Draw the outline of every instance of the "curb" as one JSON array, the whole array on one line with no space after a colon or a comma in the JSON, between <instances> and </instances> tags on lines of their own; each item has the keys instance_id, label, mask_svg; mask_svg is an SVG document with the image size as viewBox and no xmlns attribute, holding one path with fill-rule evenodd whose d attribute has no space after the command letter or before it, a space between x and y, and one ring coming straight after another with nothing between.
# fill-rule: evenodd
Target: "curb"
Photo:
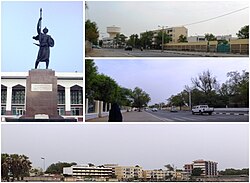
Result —
<instances>
[{"instance_id":1,"label":"curb","mask_svg":"<svg viewBox=\"0 0 250 183\"><path fill-rule=\"evenodd\" d=\"M243 113L231 113L219 112L215 112L212 114L219 114L230 115L234 115L239 116L237 115L249 116L249 114Z\"/></svg>"}]
</instances>

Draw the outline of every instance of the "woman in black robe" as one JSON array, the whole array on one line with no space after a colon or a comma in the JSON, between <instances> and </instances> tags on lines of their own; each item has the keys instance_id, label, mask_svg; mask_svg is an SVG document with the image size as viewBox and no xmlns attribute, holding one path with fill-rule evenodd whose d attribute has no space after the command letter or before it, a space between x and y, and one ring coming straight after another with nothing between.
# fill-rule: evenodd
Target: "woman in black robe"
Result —
<instances>
[{"instance_id":1,"label":"woman in black robe","mask_svg":"<svg viewBox=\"0 0 250 183\"><path fill-rule=\"evenodd\" d=\"M112 122L122 122L123 119L122 116L120 109L117 103L113 103L111 107L111 110L109 112L109 120L107 121Z\"/></svg>"}]
</instances>

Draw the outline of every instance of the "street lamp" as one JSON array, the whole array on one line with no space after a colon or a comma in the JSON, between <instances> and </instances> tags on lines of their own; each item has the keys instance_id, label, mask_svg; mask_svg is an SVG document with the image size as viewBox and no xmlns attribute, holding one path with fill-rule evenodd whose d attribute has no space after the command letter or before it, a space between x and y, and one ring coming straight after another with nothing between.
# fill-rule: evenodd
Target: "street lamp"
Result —
<instances>
[{"instance_id":1,"label":"street lamp","mask_svg":"<svg viewBox=\"0 0 250 183\"><path fill-rule=\"evenodd\" d=\"M162 28L162 46L161 44L162 51L161 52L165 51L164 50L164 34L163 30L164 32L164 27L167 28L167 26L159 26L158 24L158 27Z\"/></svg>"},{"instance_id":2,"label":"street lamp","mask_svg":"<svg viewBox=\"0 0 250 183\"><path fill-rule=\"evenodd\" d=\"M192 109L191 98L191 94L192 88L190 88L190 87L186 85L185 87L187 91L189 94L189 103L190 111Z\"/></svg>"},{"instance_id":3,"label":"street lamp","mask_svg":"<svg viewBox=\"0 0 250 183\"><path fill-rule=\"evenodd\" d=\"M45 174L45 158L43 157L40 158L43 160L43 168Z\"/></svg>"}]
</instances>

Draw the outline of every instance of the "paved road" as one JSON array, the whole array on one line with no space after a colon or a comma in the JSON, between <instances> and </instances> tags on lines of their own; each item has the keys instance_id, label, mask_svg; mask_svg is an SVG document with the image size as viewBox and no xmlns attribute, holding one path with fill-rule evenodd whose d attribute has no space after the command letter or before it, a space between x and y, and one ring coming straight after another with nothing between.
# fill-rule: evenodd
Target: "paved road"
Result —
<instances>
[{"instance_id":1,"label":"paved road","mask_svg":"<svg viewBox=\"0 0 250 183\"><path fill-rule=\"evenodd\" d=\"M174 122L174 121L179 122L247 122L249 121L249 117L247 113L233 113L221 114L217 114L207 115L209 114L197 115L199 114L192 115L192 113L188 111L180 111L176 112L162 111L160 110L156 112L148 111L146 112L148 113L155 117L159 119L159 121Z\"/></svg>"},{"instance_id":2,"label":"paved road","mask_svg":"<svg viewBox=\"0 0 250 183\"><path fill-rule=\"evenodd\" d=\"M233 115L221 114L205 115L207 114L201 115L192 115L191 112L180 111L175 113L172 113L168 111L163 111L159 110L158 112L154 112L150 111L144 112L146 111L139 112L133 111L135 112L127 112L123 113L123 122L245 122L249 121L249 116L247 115ZM87 122L108 122L108 116L105 117L92 119L91 120L87 120Z\"/></svg>"},{"instance_id":3,"label":"paved road","mask_svg":"<svg viewBox=\"0 0 250 183\"><path fill-rule=\"evenodd\" d=\"M133 51L126 51L123 49L118 49L104 48L102 49L94 49L90 52L86 54L86 57L247 57L248 55L227 54L219 53L193 52L177 51L170 51L164 50L164 52L161 52L161 50L146 50L142 51L138 49L133 49Z\"/></svg>"}]
</instances>

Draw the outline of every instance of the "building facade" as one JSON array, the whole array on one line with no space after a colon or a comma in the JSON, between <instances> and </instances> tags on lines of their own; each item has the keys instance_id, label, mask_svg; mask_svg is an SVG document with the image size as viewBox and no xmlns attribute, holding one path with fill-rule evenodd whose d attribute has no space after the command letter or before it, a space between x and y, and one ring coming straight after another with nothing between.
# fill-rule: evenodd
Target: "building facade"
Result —
<instances>
[{"instance_id":1,"label":"building facade","mask_svg":"<svg viewBox=\"0 0 250 183\"><path fill-rule=\"evenodd\" d=\"M201 176L217 176L218 174L217 167L218 163L216 162L210 161L206 161L202 159L198 160L194 160L192 164L185 164L184 167L184 171L190 173L192 173L193 169L198 168L199 168L203 171L202 172Z\"/></svg>"},{"instance_id":2,"label":"building facade","mask_svg":"<svg viewBox=\"0 0 250 183\"><path fill-rule=\"evenodd\" d=\"M138 166L116 166L115 169L115 173L116 177L120 182L120 180L127 181L131 179L138 179L138 180L142 178L143 178L142 169L142 167Z\"/></svg>"},{"instance_id":3,"label":"building facade","mask_svg":"<svg viewBox=\"0 0 250 183\"><path fill-rule=\"evenodd\" d=\"M157 44L156 41L156 37L157 37L159 32L163 31L164 32L168 35L169 35L171 39L170 43L178 43L179 37L182 35L186 37L188 36L188 29L183 26L179 27L173 27L161 29L149 31L149 32L153 32L152 45L153 46ZM147 32L144 32L139 35L141 35Z\"/></svg>"},{"instance_id":4,"label":"building facade","mask_svg":"<svg viewBox=\"0 0 250 183\"><path fill-rule=\"evenodd\" d=\"M74 117L79 121L83 121L83 73L70 73L56 72L55 74L57 77L57 85L58 91L57 95L58 99L58 104L57 106L58 114L66 118L69 117ZM12 117L16 118L21 116L25 113L26 83L26 79L28 75L28 72L1 72L1 111L2 121L4 121L6 117Z\"/></svg>"},{"instance_id":5,"label":"building facade","mask_svg":"<svg viewBox=\"0 0 250 183\"><path fill-rule=\"evenodd\" d=\"M103 166L98 166L80 165L74 165L70 167L64 167L63 170L63 175L66 177L75 177L81 179L89 178L93 179L110 178L112 177L112 168Z\"/></svg>"}]
</instances>

